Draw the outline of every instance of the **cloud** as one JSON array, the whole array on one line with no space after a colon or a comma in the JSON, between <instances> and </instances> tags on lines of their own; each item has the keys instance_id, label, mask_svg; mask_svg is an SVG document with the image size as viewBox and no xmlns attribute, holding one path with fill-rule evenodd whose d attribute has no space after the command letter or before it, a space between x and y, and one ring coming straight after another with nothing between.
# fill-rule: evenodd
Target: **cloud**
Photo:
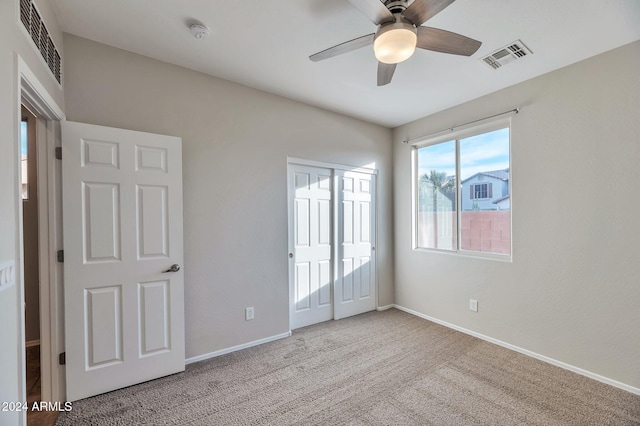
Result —
<instances>
[{"instance_id":1,"label":"cloud","mask_svg":"<svg viewBox=\"0 0 640 426\"><path fill-rule=\"evenodd\" d=\"M466 138L460 141L460 165L461 181L479 172L483 172L504 169L509 167L509 129L502 129ZM455 174L455 141L450 141L418 149L418 170L420 175L432 170L444 172L449 176Z\"/></svg>"},{"instance_id":2,"label":"cloud","mask_svg":"<svg viewBox=\"0 0 640 426\"><path fill-rule=\"evenodd\" d=\"M454 174L455 170L455 141L450 141L425 147L418 149L418 167L420 174L422 174L431 170L443 171L448 175Z\"/></svg>"}]
</instances>

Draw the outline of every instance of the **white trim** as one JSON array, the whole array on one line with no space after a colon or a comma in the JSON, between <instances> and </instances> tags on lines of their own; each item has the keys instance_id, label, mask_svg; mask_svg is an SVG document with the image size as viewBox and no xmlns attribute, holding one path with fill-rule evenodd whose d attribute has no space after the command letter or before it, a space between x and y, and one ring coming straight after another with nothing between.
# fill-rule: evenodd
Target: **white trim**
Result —
<instances>
[{"instance_id":1,"label":"white trim","mask_svg":"<svg viewBox=\"0 0 640 426\"><path fill-rule=\"evenodd\" d=\"M209 359L230 353L267 343L289 337L292 335L291 331L287 332L239 345L227 348L220 350L197 356L185 359L185 365Z\"/></svg>"},{"instance_id":2,"label":"white trim","mask_svg":"<svg viewBox=\"0 0 640 426\"><path fill-rule=\"evenodd\" d=\"M514 263L512 257L506 254L502 254L486 252L476 252L468 250L452 250L431 248L415 247L414 246L413 251L427 253L434 253L443 255L477 259L491 260L510 263Z\"/></svg>"},{"instance_id":3,"label":"white trim","mask_svg":"<svg viewBox=\"0 0 640 426\"><path fill-rule=\"evenodd\" d=\"M16 237L15 276L15 281L19 287L17 314L18 315L17 322L20 328L18 332L18 358L20 362L18 370L18 391L21 399L26 402L26 348L24 343L26 339L25 322L24 274L23 271L24 264L23 239L23 229L22 198L19 190L16 190L14 195L15 199L16 219ZM21 95L23 87L23 80L20 68L23 60L15 53L15 72L17 84L17 95L14 100L16 103L14 110L14 147L20 147L20 130L19 128L21 120ZM16 155L15 159L17 167L14 174L15 180L18 184L22 181L21 156L20 149L15 149ZM23 412L19 412L19 424L26 425L26 416Z\"/></svg>"},{"instance_id":4,"label":"white trim","mask_svg":"<svg viewBox=\"0 0 640 426\"><path fill-rule=\"evenodd\" d=\"M380 306L379 306L375 309L378 311L383 311L396 307L396 305L392 304L388 304L390 305Z\"/></svg>"},{"instance_id":5,"label":"white trim","mask_svg":"<svg viewBox=\"0 0 640 426\"><path fill-rule=\"evenodd\" d=\"M55 158L55 148L59 143L60 130L58 121L46 120L40 117L37 120L38 190L39 239L40 307L40 319L41 361L41 377L43 401L64 401L64 367L58 364L58 354L64 350L63 331L63 318L61 292L62 288L63 272L62 264L58 263L53 255L62 244L61 237L61 195L58 190L61 164Z\"/></svg>"},{"instance_id":6,"label":"white trim","mask_svg":"<svg viewBox=\"0 0 640 426\"><path fill-rule=\"evenodd\" d=\"M27 348L35 346L39 346L40 344L40 340L38 339L36 340L27 341L25 344L26 349Z\"/></svg>"},{"instance_id":7,"label":"white trim","mask_svg":"<svg viewBox=\"0 0 640 426\"><path fill-rule=\"evenodd\" d=\"M39 160L46 154L46 162L38 161L38 176L39 201L44 202L39 208L39 224L43 230L48 230L48 235L41 234L39 239L40 261L40 321L42 396L43 401L64 401L64 380L62 367L57 364L58 348L61 348L62 330L58 317L61 313L61 301L56 296L61 285L61 270L49 254L57 243L57 232L51 221L60 215L55 209L60 209L60 205L55 203L55 184L52 180L55 161L50 154L59 137L59 128L57 122L65 118L64 112L18 53L14 53L15 99L14 124L14 143L19 147L20 139L19 125L21 113L21 105L25 105L38 119L40 129L46 128L46 135L37 135L39 147L36 151ZM22 269L23 264L22 205L20 191L16 191L17 216L16 221L16 281L20 287L19 293L18 322L20 326L18 339L20 364L18 373L20 378L18 388L22 398L26 401L26 383L25 379L26 363L25 329L24 318L24 279ZM17 177L16 182L20 182L21 167L19 150L16 150ZM26 415L20 414L20 424L26 424Z\"/></svg>"},{"instance_id":8,"label":"white trim","mask_svg":"<svg viewBox=\"0 0 640 426\"><path fill-rule=\"evenodd\" d=\"M60 121L65 119L65 115L63 111L57 104L53 98L40 82L24 61L18 54L15 54L17 64L17 68L19 89L19 93L22 93L23 101L27 107L36 117L40 117L49 120L53 120ZM27 99L24 100L25 94Z\"/></svg>"},{"instance_id":9,"label":"white trim","mask_svg":"<svg viewBox=\"0 0 640 426\"><path fill-rule=\"evenodd\" d=\"M379 170L366 167L360 167L334 163L303 159L291 157L287 157L287 164L294 164L324 168L328 168L336 170L351 171L364 173L368 174L377 175Z\"/></svg>"},{"instance_id":10,"label":"white trim","mask_svg":"<svg viewBox=\"0 0 640 426\"><path fill-rule=\"evenodd\" d=\"M287 306L288 316L288 326L291 331L292 327L293 319L292 307L294 303L293 283L292 283L295 270L294 261L292 261L292 257L294 254L294 236L292 226L293 228L293 193L294 189L291 180L291 170L290 163L287 163L286 173L287 185L287 253L288 291L288 302Z\"/></svg>"},{"instance_id":11,"label":"white trim","mask_svg":"<svg viewBox=\"0 0 640 426\"><path fill-rule=\"evenodd\" d=\"M399 305L395 304L395 308L413 315L463 333L514 351L564 369L615 387L640 396L640 388L635 387L581 368L537 353L494 338L482 334L438 319L421 313Z\"/></svg>"}]
</instances>

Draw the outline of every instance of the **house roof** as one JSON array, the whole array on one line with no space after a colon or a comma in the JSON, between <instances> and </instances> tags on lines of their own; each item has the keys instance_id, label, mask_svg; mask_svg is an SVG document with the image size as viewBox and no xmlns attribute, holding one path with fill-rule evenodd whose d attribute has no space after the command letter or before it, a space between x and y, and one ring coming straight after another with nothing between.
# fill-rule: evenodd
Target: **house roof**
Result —
<instances>
[{"instance_id":1,"label":"house roof","mask_svg":"<svg viewBox=\"0 0 640 426\"><path fill-rule=\"evenodd\" d=\"M508 193L507 195L497 199L492 202L495 204L496 204L502 201L506 200L510 198L510 196Z\"/></svg>"},{"instance_id":2,"label":"house roof","mask_svg":"<svg viewBox=\"0 0 640 426\"><path fill-rule=\"evenodd\" d=\"M477 176L482 175L490 177L504 181L508 181L509 179L509 168L505 168L507 169L495 170L493 171L479 172L464 180L460 183L464 183L476 177Z\"/></svg>"}]
</instances>

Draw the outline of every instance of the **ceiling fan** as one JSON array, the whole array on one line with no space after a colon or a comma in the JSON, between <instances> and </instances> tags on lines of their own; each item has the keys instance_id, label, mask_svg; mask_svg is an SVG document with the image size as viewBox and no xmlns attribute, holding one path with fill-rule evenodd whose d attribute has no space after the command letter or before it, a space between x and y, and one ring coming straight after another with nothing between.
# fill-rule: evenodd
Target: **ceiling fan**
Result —
<instances>
[{"instance_id":1,"label":"ceiling fan","mask_svg":"<svg viewBox=\"0 0 640 426\"><path fill-rule=\"evenodd\" d=\"M465 56L471 56L480 48L481 42L459 34L431 27L420 26L456 0L398 0L369 0L348 0L369 18L378 28L376 32L334 46L310 56L310 60L315 62L346 53L359 48L373 44L375 56L378 60L377 86L382 86L390 83L397 64L411 57L417 47L428 50Z\"/></svg>"}]
</instances>

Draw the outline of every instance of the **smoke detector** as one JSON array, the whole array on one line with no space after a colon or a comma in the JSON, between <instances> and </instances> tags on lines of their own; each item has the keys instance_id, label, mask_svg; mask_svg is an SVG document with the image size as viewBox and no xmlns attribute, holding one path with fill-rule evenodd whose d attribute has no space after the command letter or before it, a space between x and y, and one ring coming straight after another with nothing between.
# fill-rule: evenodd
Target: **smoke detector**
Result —
<instances>
[{"instance_id":1,"label":"smoke detector","mask_svg":"<svg viewBox=\"0 0 640 426\"><path fill-rule=\"evenodd\" d=\"M192 24L190 27L190 31L193 37L197 39L202 39L206 38L209 34L210 32L209 28L204 25L200 24Z\"/></svg>"}]
</instances>

